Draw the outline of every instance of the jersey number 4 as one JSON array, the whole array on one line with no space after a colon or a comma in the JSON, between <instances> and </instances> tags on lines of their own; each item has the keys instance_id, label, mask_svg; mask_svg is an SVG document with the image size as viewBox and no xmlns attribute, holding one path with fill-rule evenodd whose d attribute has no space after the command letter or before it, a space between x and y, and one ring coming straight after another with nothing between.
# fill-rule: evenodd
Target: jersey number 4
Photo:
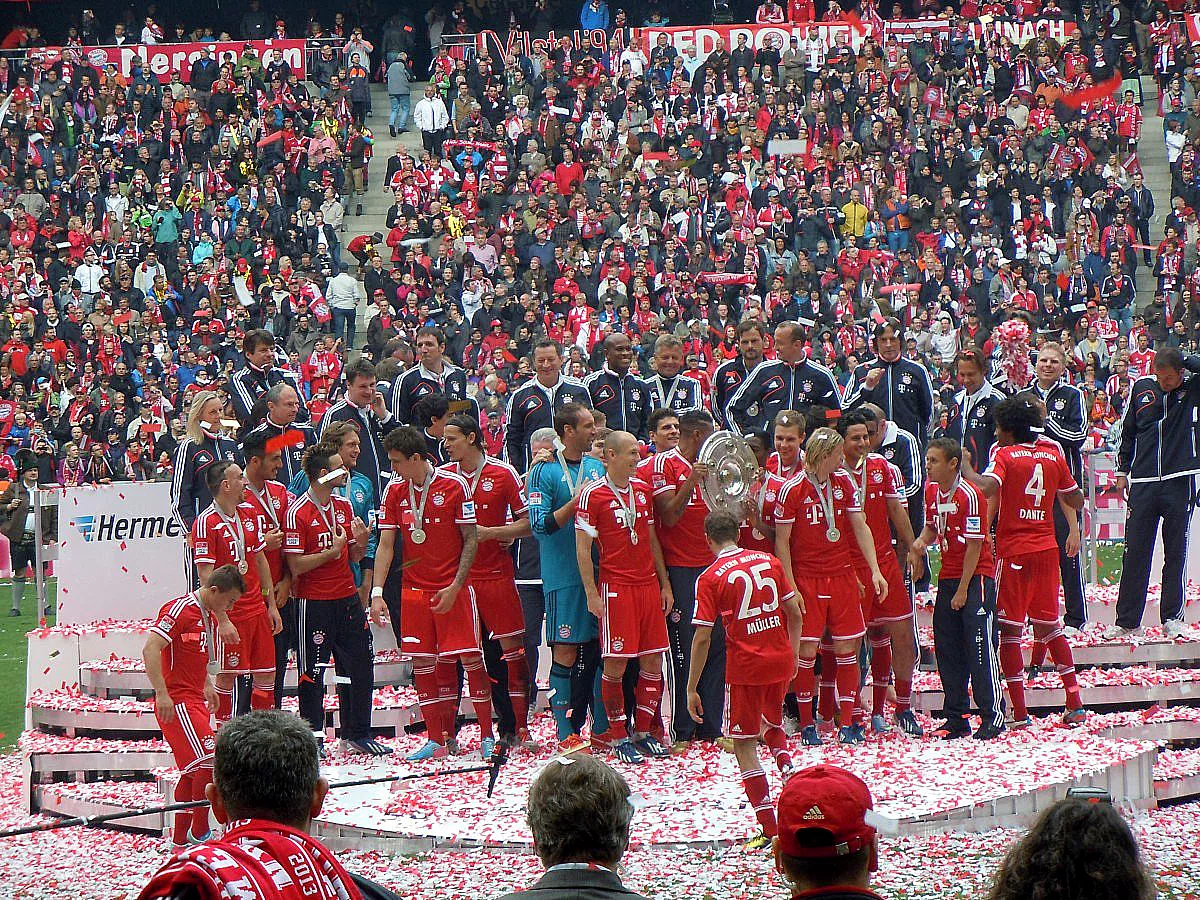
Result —
<instances>
[{"instance_id":1,"label":"jersey number 4","mask_svg":"<svg viewBox=\"0 0 1200 900\"><path fill-rule=\"evenodd\" d=\"M779 606L779 592L777 583L770 573L770 562L762 562L749 567L749 572L736 569L729 574L730 583L741 583L743 587L743 595L738 613L738 620L757 618L760 614L773 612ZM769 594L769 598L759 606L752 605L754 599Z\"/></svg>"},{"instance_id":2,"label":"jersey number 4","mask_svg":"<svg viewBox=\"0 0 1200 900\"><path fill-rule=\"evenodd\" d=\"M1027 495L1033 498L1033 508L1041 508L1046 492L1044 484L1044 475L1042 463L1037 463L1034 468L1030 478L1025 487L1024 490Z\"/></svg>"}]
</instances>

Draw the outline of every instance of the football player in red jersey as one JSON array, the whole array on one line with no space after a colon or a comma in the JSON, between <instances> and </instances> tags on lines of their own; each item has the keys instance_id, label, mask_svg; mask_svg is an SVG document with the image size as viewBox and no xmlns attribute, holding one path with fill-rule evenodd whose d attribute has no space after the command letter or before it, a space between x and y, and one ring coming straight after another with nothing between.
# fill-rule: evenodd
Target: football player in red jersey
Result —
<instances>
[{"instance_id":1,"label":"football player in red jersey","mask_svg":"<svg viewBox=\"0 0 1200 900\"><path fill-rule=\"evenodd\" d=\"M845 470L855 483L857 498L873 537L877 562L888 583L886 598L878 598L872 588L869 569L855 545L850 545L857 576L862 589L863 613L871 648L872 708L872 727L876 734L891 731L884 712L890 675L894 674L896 702L895 721L906 734L920 737L924 732L910 708L912 680L916 662L916 646L913 631L913 601L900 564L900 557L906 559L913 540L912 528L903 494L904 480L897 467L879 455L868 452L877 434L878 423L870 411L855 409L842 414L836 429L844 438ZM891 540L894 528L899 548L899 558Z\"/></svg>"},{"instance_id":2,"label":"football player in red jersey","mask_svg":"<svg viewBox=\"0 0 1200 900\"><path fill-rule=\"evenodd\" d=\"M771 453L771 439L764 431L749 431L743 436L752 451L759 466L758 476L745 503L746 512L738 542L740 547L774 554L775 542L774 510L778 496L786 481L765 467Z\"/></svg>"},{"instance_id":3,"label":"football player in red jersey","mask_svg":"<svg viewBox=\"0 0 1200 900\"><path fill-rule=\"evenodd\" d=\"M1020 643L1026 619L1031 622L1036 638L1046 645L1063 682L1066 698L1063 722L1069 725L1081 724L1085 719L1071 648L1063 632L1063 622L1059 607L1060 578L1053 512L1055 503L1061 504L1070 528L1064 550L1070 557L1079 553L1080 535L1077 512L1084 505L1083 495L1058 444L1039 436L1044 418L1041 406L1024 396L1002 400L993 411L997 443L987 470L980 476L964 465L964 473L989 499L996 498L997 614L1000 627L1000 663L1008 686L1015 728L1031 724L1024 698L1023 658Z\"/></svg>"},{"instance_id":4,"label":"football player in red jersey","mask_svg":"<svg viewBox=\"0 0 1200 900\"><path fill-rule=\"evenodd\" d=\"M995 629L996 606L993 558L987 526L987 503L980 489L959 475L963 448L954 440L941 438L930 441L925 457L929 482L925 488L926 513L924 530L910 548L909 559L914 576L919 576L928 549L936 540L942 553L933 623L937 664L944 691L946 722L939 734L946 740L970 736L968 680L983 721L973 737L984 741L999 736L1004 728L1004 708L998 671Z\"/></svg>"},{"instance_id":5,"label":"football player in red jersey","mask_svg":"<svg viewBox=\"0 0 1200 900\"><path fill-rule=\"evenodd\" d=\"M694 720L702 723L709 714L697 689L706 663L713 626L719 619L724 626L728 681L724 729L733 742L743 787L764 833L751 844L756 849L767 846L777 831L767 778L760 765L756 748L760 733L785 780L793 770L782 725L783 700L796 669L802 625L801 612L778 559L766 553L737 547L740 525L737 515L720 510L709 513L704 522L705 537L716 559L697 578L693 638L687 690L687 706Z\"/></svg>"},{"instance_id":6,"label":"football player in red jersey","mask_svg":"<svg viewBox=\"0 0 1200 900\"><path fill-rule=\"evenodd\" d=\"M278 450L267 452L268 434L261 432L248 434L241 448L245 459L246 502L257 515L265 546L264 552L271 574L275 606L279 612L282 628L275 636L275 673L274 696L276 709L280 707L289 649L298 649L295 604L289 604L291 576L285 563L282 549L283 537L282 526L292 499L289 490L275 479L282 466L282 453Z\"/></svg>"},{"instance_id":7,"label":"football player in red jersey","mask_svg":"<svg viewBox=\"0 0 1200 900\"><path fill-rule=\"evenodd\" d=\"M607 472L605 479L588 484L580 495L576 516L576 556L589 608L601 624L602 696L609 719L609 731L592 737L593 745L610 745L618 758L627 763L642 764L645 755L661 757L671 753L650 731L657 718L662 695L662 654L669 648L665 617L675 603L655 528L655 518L650 486L634 476L639 457L637 440L626 431L613 431L605 438L604 453ZM625 725L622 678L629 659L638 659L639 671L636 693L635 733L631 741ZM599 587L592 569L592 543L599 543ZM649 577L650 572L657 574L657 586Z\"/></svg>"},{"instance_id":8,"label":"football player in red jersey","mask_svg":"<svg viewBox=\"0 0 1200 900\"><path fill-rule=\"evenodd\" d=\"M250 675L252 680L251 709L266 709L274 706L275 654L273 637L282 627L275 601L269 565L263 552L266 546L256 513L245 501L245 481L241 466L226 460L217 460L206 469L206 482L214 502L193 521L191 536L194 563L202 585L217 566L234 565L245 579L246 591L228 616L237 630L237 639L231 642L220 632L217 636L215 658L220 668L214 681L219 701L217 713L218 724L231 718L235 705L233 691L239 675Z\"/></svg>"},{"instance_id":9,"label":"football player in red jersey","mask_svg":"<svg viewBox=\"0 0 1200 900\"><path fill-rule=\"evenodd\" d=\"M872 534L856 501L855 485L848 474L840 470L844 462L843 439L835 430L821 426L806 441L804 474L788 482L776 505L776 552L804 615L795 691L798 697L802 740L809 747L824 743L813 721L812 704L815 662L819 643L827 628L832 639L836 662L835 678L841 716L840 743L854 744L866 741L862 727L853 724L853 710L859 686L858 645L866 630L848 542L855 540L869 568L871 584L879 599L886 599L888 584L878 567Z\"/></svg>"},{"instance_id":10,"label":"football player in red jersey","mask_svg":"<svg viewBox=\"0 0 1200 900\"><path fill-rule=\"evenodd\" d=\"M807 433L807 420L803 414L794 410L782 410L775 418L773 443L774 451L767 459L765 469L786 481L803 473L804 457L803 449Z\"/></svg>"},{"instance_id":11,"label":"football player in red jersey","mask_svg":"<svg viewBox=\"0 0 1200 900\"><path fill-rule=\"evenodd\" d=\"M210 715L217 710L217 697L211 675L214 642L218 621L225 619L246 586L235 565L223 565L209 571L203 588L166 603L160 610L142 649L146 675L155 693L155 715L181 774L174 790L174 802L204 801L206 785L211 781L215 742ZM173 841L177 849L191 842L201 842L208 838L208 806L203 806L175 814Z\"/></svg>"},{"instance_id":12,"label":"football player in red jersey","mask_svg":"<svg viewBox=\"0 0 1200 900\"><path fill-rule=\"evenodd\" d=\"M427 727L428 742L408 757L411 762L446 757L454 726L455 703L440 690L436 671L438 659L461 661L481 733L480 754L489 759L496 747L492 729L490 682L483 663L481 635L474 589L469 584L469 575L477 553L477 527L470 485L459 474L434 468L428 461L425 434L412 426L402 426L389 433L384 443L394 475L386 487L379 515L380 536L375 565L382 571L390 571L397 534L401 535L405 567L402 574L401 605L402 650L413 658L414 682ZM387 614L381 587L372 588L372 615L381 624Z\"/></svg>"},{"instance_id":13,"label":"football player in red jersey","mask_svg":"<svg viewBox=\"0 0 1200 900\"><path fill-rule=\"evenodd\" d=\"M324 676L332 653L339 673L346 673L350 684L338 686L341 729L345 746L353 753L375 756L389 755L393 751L371 736L373 677L372 637L354 580L351 562L361 560L367 549L369 530L365 523L354 515L350 501L334 492L350 477L341 458L328 444L320 443L307 450L303 465L310 487L290 505L285 518L284 553L293 577L293 591L299 625L299 712L316 733L324 733Z\"/></svg>"},{"instance_id":14,"label":"football player in red jersey","mask_svg":"<svg viewBox=\"0 0 1200 900\"><path fill-rule=\"evenodd\" d=\"M709 473L707 467L695 462L700 448L714 430L713 418L706 410L692 409L679 413L679 441L676 448L654 455L651 476L657 531L671 584L674 606L667 617L671 665L668 670L672 708L673 751L682 752L693 739L714 741L722 736L720 731L725 689L725 658L723 637L720 631L709 652L709 663L700 682L700 691L710 719L698 727L690 715L684 685L689 673L696 579L714 559L704 535L704 522L709 510L699 488Z\"/></svg>"},{"instance_id":15,"label":"football player in red jersey","mask_svg":"<svg viewBox=\"0 0 1200 900\"><path fill-rule=\"evenodd\" d=\"M471 488L470 496L474 503L478 547L469 577L482 623L500 645L508 676L507 688L514 715L516 734L505 736L530 749L536 749L528 731L528 686L530 674L525 654L525 624L520 598L516 588L514 562L507 548L516 539L531 536L528 506L521 478L513 467L485 454L483 430L472 416L457 413L448 420L443 439L450 463L441 468L462 477Z\"/></svg>"}]
</instances>

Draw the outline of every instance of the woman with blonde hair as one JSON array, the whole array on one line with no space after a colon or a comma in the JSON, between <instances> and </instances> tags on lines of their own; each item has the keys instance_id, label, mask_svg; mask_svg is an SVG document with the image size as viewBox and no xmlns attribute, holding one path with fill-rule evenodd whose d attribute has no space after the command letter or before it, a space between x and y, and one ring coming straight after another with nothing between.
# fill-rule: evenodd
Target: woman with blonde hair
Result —
<instances>
[{"instance_id":1,"label":"woman with blonde hair","mask_svg":"<svg viewBox=\"0 0 1200 900\"><path fill-rule=\"evenodd\" d=\"M177 520L190 534L194 521L213 502L206 480L208 467L218 460L240 461L237 444L222 433L223 402L216 391L206 390L196 393L189 408L185 438L179 443L174 456L174 476L171 487L172 506ZM190 551L185 558L185 568L191 587L199 586Z\"/></svg>"}]
</instances>

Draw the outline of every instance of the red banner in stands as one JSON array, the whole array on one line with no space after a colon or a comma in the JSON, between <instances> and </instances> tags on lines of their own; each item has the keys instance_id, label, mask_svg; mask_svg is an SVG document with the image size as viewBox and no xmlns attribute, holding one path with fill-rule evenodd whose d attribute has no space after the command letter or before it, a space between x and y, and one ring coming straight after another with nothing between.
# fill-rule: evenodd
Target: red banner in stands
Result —
<instances>
[{"instance_id":1,"label":"red banner in stands","mask_svg":"<svg viewBox=\"0 0 1200 900\"><path fill-rule=\"evenodd\" d=\"M511 54L531 55L542 49L550 51L559 46L563 37L570 38L573 49L588 52L596 50L602 53L623 50L631 40L628 29L617 29L610 35L601 30L554 31L545 36L534 36L532 32L520 31L508 32L503 37L495 31L485 30L476 34L476 50L481 53L486 50L493 59L505 59Z\"/></svg>"},{"instance_id":2,"label":"red banner in stands","mask_svg":"<svg viewBox=\"0 0 1200 900\"><path fill-rule=\"evenodd\" d=\"M134 45L67 48L47 48L46 55L65 53L72 49L81 54L95 68L102 69L110 63L116 65L118 72L125 77L130 76L133 60L140 57L144 69L152 73L162 82L169 82L172 73L179 71L184 82L188 80L192 63L199 57L203 48L209 47L218 63L236 63L249 43L255 56L263 57L271 50L279 50L292 71L302 79L306 76L305 59L305 40L268 40L264 41L240 41L205 43L195 42L152 45Z\"/></svg>"},{"instance_id":3,"label":"red banner in stands","mask_svg":"<svg viewBox=\"0 0 1200 900\"><path fill-rule=\"evenodd\" d=\"M1200 40L1200 15L1192 14L1184 16L1189 42L1189 43L1194 44Z\"/></svg>"}]
</instances>

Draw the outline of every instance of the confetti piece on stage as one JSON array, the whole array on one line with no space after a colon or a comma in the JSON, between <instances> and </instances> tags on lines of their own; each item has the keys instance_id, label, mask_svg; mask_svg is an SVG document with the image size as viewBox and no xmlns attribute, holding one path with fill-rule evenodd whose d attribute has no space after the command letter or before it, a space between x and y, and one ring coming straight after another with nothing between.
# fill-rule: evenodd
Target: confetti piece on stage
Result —
<instances>
[{"instance_id":1,"label":"confetti piece on stage","mask_svg":"<svg viewBox=\"0 0 1200 900\"><path fill-rule=\"evenodd\" d=\"M143 582L148 584L148 578L144 573L141 577L141 578Z\"/></svg>"},{"instance_id":2,"label":"confetti piece on stage","mask_svg":"<svg viewBox=\"0 0 1200 900\"><path fill-rule=\"evenodd\" d=\"M1087 102L1099 101L1112 96L1121 86L1122 78L1118 74L1109 79L1082 90L1070 92L1062 97L1060 102L1073 109L1077 109Z\"/></svg>"},{"instance_id":3,"label":"confetti piece on stage","mask_svg":"<svg viewBox=\"0 0 1200 900\"><path fill-rule=\"evenodd\" d=\"M121 551L125 551L127 548L127 543L123 540L119 543L119 547Z\"/></svg>"},{"instance_id":4,"label":"confetti piece on stage","mask_svg":"<svg viewBox=\"0 0 1200 900\"><path fill-rule=\"evenodd\" d=\"M303 432L293 429L271 438L266 442L266 452L271 453L284 450L289 447L300 445L304 442L304 436Z\"/></svg>"}]
</instances>

